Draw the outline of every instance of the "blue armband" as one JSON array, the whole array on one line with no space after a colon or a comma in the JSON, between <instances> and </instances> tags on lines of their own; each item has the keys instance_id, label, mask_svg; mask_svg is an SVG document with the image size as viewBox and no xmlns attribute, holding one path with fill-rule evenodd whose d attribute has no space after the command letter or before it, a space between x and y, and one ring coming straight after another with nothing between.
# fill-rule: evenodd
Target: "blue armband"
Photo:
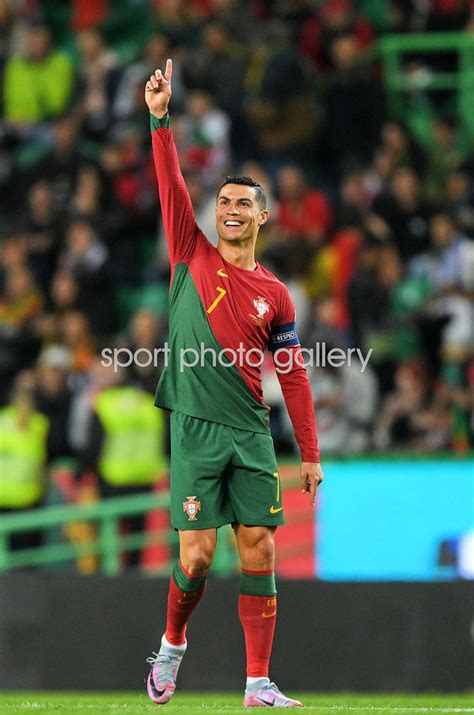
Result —
<instances>
[{"instance_id":1,"label":"blue armband","mask_svg":"<svg viewBox=\"0 0 474 715\"><path fill-rule=\"evenodd\" d=\"M298 346L300 343L295 328L295 322L280 325L273 328L270 335L269 348L271 351L275 351L283 347Z\"/></svg>"}]
</instances>

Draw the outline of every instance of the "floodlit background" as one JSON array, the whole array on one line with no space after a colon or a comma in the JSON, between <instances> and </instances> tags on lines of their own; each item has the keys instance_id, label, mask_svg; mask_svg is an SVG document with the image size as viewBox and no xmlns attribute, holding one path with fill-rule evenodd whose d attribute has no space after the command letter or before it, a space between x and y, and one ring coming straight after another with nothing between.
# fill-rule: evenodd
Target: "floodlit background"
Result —
<instances>
[{"instance_id":1,"label":"floodlit background","mask_svg":"<svg viewBox=\"0 0 474 715\"><path fill-rule=\"evenodd\" d=\"M267 191L271 218L258 237L257 258L287 283L297 307L298 331L302 346L372 350L368 366L319 364L309 368L326 479L314 511L298 490L298 453L272 362L263 364L264 388L281 469L288 526L278 533L278 576L286 604L304 603L315 618L303 631L294 609L280 626L294 649L343 649L347 658L328 659L309 682L295 659L294 688L464 690L474 686L469 664L474 542L473 406L474 362L474 10L467 0L97 0L0 0L0 688L140 688L142 653L156 647L164 625L166 580L178 546L168 521L168 415L151 408L163 358L149 364L149 355L166 341L169 268L151 152L148 111L143 97L146 79L171 56L174 63L171 124L198 223L213 243L215 190L227 173L251 174ZM206 617L227 623L223 608L237 591L238 566L231 528L221 530L208 602L194 624L209 639ZM182 686L233 688L242 653L228 643L219 683L202 675L197 659ZM97 669L89 657L94 643L105 658L112 633L117 650L126 651L120 682L116 667ZM116 349L123 367L116 371L100 363L103 348ZM80 661L73 677L62 668L73 651ZM276 670L286 656L276 641ZM237 621L229 626L232 639L240 639ZM65 642L71 619L77 627Z\"/></svg>"}]
</instances>

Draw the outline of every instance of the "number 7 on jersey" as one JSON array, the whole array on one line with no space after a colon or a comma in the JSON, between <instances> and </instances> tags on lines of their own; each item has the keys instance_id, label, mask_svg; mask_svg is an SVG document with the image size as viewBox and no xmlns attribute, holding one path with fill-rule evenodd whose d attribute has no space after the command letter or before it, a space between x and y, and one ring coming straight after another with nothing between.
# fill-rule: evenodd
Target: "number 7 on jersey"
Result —
<instances>
[{"instance_id":1,"label":"number 7 on jersey","mask_svg":"<svg viewBox=\"0 0 474 715\"><path fill-rule=\"evenodd\" d=\"M226 294L228 292L223 288L217 285L216 289L218 293L218 295L211 305L207 308L207 314L210 314L217 306Z\"/></svg>"}]
</instances>

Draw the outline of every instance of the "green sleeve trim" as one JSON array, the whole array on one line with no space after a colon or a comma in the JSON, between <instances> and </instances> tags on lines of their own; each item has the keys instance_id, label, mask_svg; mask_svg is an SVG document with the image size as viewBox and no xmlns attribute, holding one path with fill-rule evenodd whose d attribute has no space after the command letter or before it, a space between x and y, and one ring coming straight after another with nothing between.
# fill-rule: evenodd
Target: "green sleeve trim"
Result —
<instances>
[{"instance_id":1,"label":"green sleeve trim","mask_svg":"<svg viewBox=\"0 0 474 715\"><path fill-rule=\"evenodd\" d=\"M150 123L151 131L155 130L162 127L169 128L170 124L169 113L164 116L165 117L159 118L154 115L150 114Z\"/></svg>"},{"instance_id":2,"label":"green sleeve trim","mask_svg":"<svg viewBox=\"0 0 474 715\"><path fill-rule=\"evenodd\" d=\"M275 576L274 574L270 575L252 575L242 571L241 576L240 593L245 595L266 596L270 597L276 595Z\"/></svg>"}]
</instances>

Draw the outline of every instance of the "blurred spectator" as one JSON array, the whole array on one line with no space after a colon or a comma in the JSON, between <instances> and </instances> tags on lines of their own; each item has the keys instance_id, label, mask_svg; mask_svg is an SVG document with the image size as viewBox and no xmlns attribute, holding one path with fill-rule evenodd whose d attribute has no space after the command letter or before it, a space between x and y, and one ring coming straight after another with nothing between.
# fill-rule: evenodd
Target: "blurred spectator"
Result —
<instances>
[{"instance_id":1,"label":"blurred spectator","mask_svg":"<svg viewBox=\"0 0 474 715\"><path fill-rule=\"evenodd\" d=\"M52 198L54 211L58 216L62 217L68 212L70 200L75 189L81 167L88 161L82 151L80 146L78 118L74 115L65 115L53 123L52 147L44 157L33 167L32 174L33 181L42 180L49 182L52 190Z\"/></svg>"},{"instance_id":2,"label":"blurred spectator","mask_svg":"<svg viewBox=\"0 0 474 715\"><path fill-rule=\"evenodd\" d=\"M157 201L156 180L152 158L149 151L144 151L142 134L134 128L128 127L113 139L113 141L105 146L101 156L101 166L111 187L112 199L115 204L115 213L119 220L114 233L118 235L119 239L123 237L130 250L134 249L129 241L130 234L137 235L144 233L153 234L156 226ZM128 267L130 266L130 257L124 260L123 255L118 259ZM147 117L147 133L149 130L149 117Z\"/></svg>"},{"instance_id":3,"label":"blurred spectator","mask_svg":"<svg viewBox=\"0 0 474 715\"><path fill-rule=\"evenodd\" d=\"M189 54L183 68L185 84L188 88L201 90L210 94L214 99L218 107L223 110L232 118L240 116L243 97L243 72L244 68L243 57L244 48L236 43L232 38L226 26L219 22L213 21L206 24L202 31L201 39L202 43L200 48Z\"/></svg>"},{"instance_id":4,"label":"blurred spectator","mask_svg":"<svg viewBox=\"0 0 474 715\"><path fill-rule=\"evenodd\" d=\"M311 160L319 118L312 91L311 84L302 60L291 45L287 28L280 23L269 24L266 35L262 37L253 49L251 62L248 68L246 82L248 93L245 106L250 128L254 136L254 146L266 169L274 173L282 163L294 161L307 166Z\"/></svg>"},{"instance_id":5,"label":"blurred spectator","mask_svg":"<svg viewBox=\"0 0 474 715\"><path fill-rule=\"evenodd\" d=\"M312 264L313 258L319 259L319 249L323 244L332 222L332 211L328 200L324 193L308 186L303 171L294 165L285 165L279 171L277 176L278 200L275 209L275 216L270 240L264 250L264 260L269 259L281 274L289 278L298 276L303 277L310 271L317 271Z\"/></svg>"},{"instance_id":6,"label":"blurred spectator","mask_svg":"<svg viewBox=\"0 0 474 715\"><path fill-rule=\"evenodd\" d=\"M70 208L70 214L74 217L86 218L92 222L101 223L103 229L104 227L103 222L105 211L103 192L103 187L100 175L96 167L90 164L84 164L79 171L75 191L71 199Z\"/></svg>"},{"instance_id":7,"label":"blurred spectator","mask_svg":"<svg viewBox=\"0 0 474 715\"><path fill-rule=\"evenodd\" d=\"M443 347L447 356L468 350L474 343L474 243L458 233L455 223L449 215L440 213L432 218L430 224L431 250L412 260L409 267L412 275L425 279L430 285L432 292L432 299L428 307L430 315L447 318L447 324L443 330Z\"/></svg>"},{"instance_id":8,"label":"blurred spectator","mask_svg":"<svg viewBox=\"0 0 474 715\"><path fill-rule=\"evenodd\" d=\"M3 245L0 279L0 405L4 402L10 390L14 376L19 371L31 365L39 349L39 339L36 333L35 322L41 312L43 305L43 296L36 284L33 276L26 264L26 252L22 241L10 240Z\"/></svg>"},{"instance_id":9,"label":"blurred spectator","mask_svg":"<svg viewBox=\"0 0 474 715\"><path fill-rule=\"evenodd\" d=\"M83 313L76 311L70 311L63 316L60 322L60 336L62 344L69 350L71 354L72 368L75 373L85 373L91 365L94 355L94 339L92 334L86 317Z\"/></svg>"},{"instance_id":10,"label":"blurred spectator","mask_svg":"<svg viewBox=\"0 0 474 715\"><path fill-rule=\"evenodd\" d=\"M76 456L82 458L87 450L96 395L102 390L109 386L111 368L104 365L101 358L97 355L92 358L88 370L83 376L83 380L74 386L75 388L72 394L68 438Z\"/></svg>"},{"instance_id":11,"label":"blurred spectator","mask_svg":"<svg viewBox=\"0 0 474 715\"><path fill-rule=\"evenodd\" d=\"M214 190L216 186L228 172L230 160L230 146L229 142L230 122L226 113L216 107L212 98L208 93L196 90L189 93L186 103L186 112L175 121L177 146L181 159L182 168L186 171L195 172L205 188Z\"/></svg>"},{"instance_id":12,"label":"blurred spectator","mask_svg":"<svg viewBox=\"0 0 474 715\"><path fill-rule=\"evenodd\" d=\"M380 194L385 195L389 192L390 187L390 183L394 169L393 160L390 151L384 146L376 148L370 167L365 171L364 183L372 205L374 198Z\"/></svg>"},{"instance_id":13,"label":"blurred spectator","mask_svg":"<svg viewBox=\"0 0 474 715\"><path fill-rule=\"evenodd\" d=\"M116 54L105 46L104 40L98 28L90 28L78 33L78 44L80 55L79 73L81 104L81 112L83 120L83 128L87 136L96 139L102 139L111 119L111 107L114 100L121 71Z\"/></svg>"},{"instance_id":14,"label":"blurred spectator","mask_svg":"<svg viewBox=\"0 0 474 715\"><path fill-rule=\"evenodd\" d=\"M111 326L113 317L110 313L109 284L106 272L106 263L108 255L108 249L99 238L92 224L85 219L76 219L70 224L66 236L66 244L63 251L59 256L58 265L62 272L69 273L76 282L78 290L77 303L90 319L91 323L100 335Z\"/></svg>"},{"instance_id":15,"label":"blurred spectator","mask_svg":"<svg viewBox=\"0 0 474 715\"><path fill-rule=\"evenodd\" d=\"M336 305L333 297L323 297L314 302L307 324L305 325L301 335L301 342L304 347L314 349L315 345L325 343L337 347L346 347L347 343L344 333L336 327Z\"/></svg>"},{"instance_id":16,"label":"blurred spectator","mask_svg":"<svg viewBox=\"0 0 474 715\"><path fill-rule=\"evenodd\" d=\"M381 149L386 149L390 161L391 171L404 167L409 167L413 169L417 175L423 175L426 168L426 159L422 150L416 141L409 133L406 127L400 122L392 120L383 124L381 131Z\"/></svg>"},{"instance_id":17,"label":"blurred spectator","mask_svg":"<svg viewBox=\"0 0 474 715\"><path fill-rule=\"evenodd\" d=\"M364 240L364 232L354 227L345 227L334 234L329 245L325 246L317 253L307 274L305 285L308 298L318 298L322 296L330 296L334 302L331 307L332 317L332 325L348 336L350 327L350 313L348 295L348 288L358 267L359 253Z\"/></svg>"},{"instance_id":18,"label":"blurred spectator","mask_svg":"<svg viewBox=\"0 0 474 715\"><path fill-rule=\"evenodd\" d=\"M184 174L189 194L192 202L197 224L212 244L217 245L216 219L215 215L216 203L216 197L215 192L206 191L204 186L198 175L194 172L186 172L185 170ZM162 223L160 220L158 231L156 254L157 267L159 275L168 278L170 269L168 249Z\"/></svg>"},{"instance_id":19,"label":"blurred spectator","mask_svg":"<svg viewBox=\"0 0 474 715\"><path fill-rule=\"evenodd\" d=\"M467 152L465 142L455 118L445 117L440 117L433 122L432 150L428 161L426 181L427 195L432 201L440 201L443 197L443 189L446 177L449 172L459 168L462 164Z\"/></svg>"},{"instance_id":20,"label":"blurred spectator","mask_svg":"<svg viewBox=\"0 0 474 715\"><path fill-rule=\"evenodd\" d=\"M357 227L362 226L365 218L368 213L370 205L371 189L368 185L368 179L366 173L360 170L356 170L345 175L340 182L339 201L336 213L336 219L337 227Z\"/></svg>"},{"instance_id":21,"label":"blurred spectator","mask_svg":"<svg viewBox=\"0 0 474 715\"><path fill-rule=\"evenodd\" d=\"M299 168L293 165L286 165L279 170L277 177L277 182L279 198L276 208L275 228L281 237L288 240L302 238L316 244L321 243L327 235L332 223L332 213L330 204L326 195L321 191L308 187L304 174Z\"/></svg>"},{"instance_id":22,"label":"blurred spectator","mask_svg":"<svg viewBox=\"0 0 474 715\"><path fill-rule=\"evenodd\" d=\"M91 223L85 219L76 219L69 226L66 237L66 245L65 249L60 257L60 264L63 269L70 272L81 282L93 277L101 270L107 258L107 249L100 240Z\"/></svg>"},{"instance_id":23,"label":"blurred spectator","mask_svg":"<svg viewBox=\"0 0 474 715\"><path fill-rule=\"evenodd\" d=\"M98 340L102 340L111 333L115 325L113 313L108 292L104 288L103 284L99 282L97 287L98 291L102 288L99 300L94 290L90 290L90 284L81 284L71 273L64 270L58 270L55 275L50 288L48 312L42 316L41 321L36 321L36 328L40 333L45 343L56 342L60 331L61 319L69 313L82 312L86 315L95 336Z\"/></svg>"},{"instance_id":24,"label":"blurred spectator","mask_svg":"<svg viewBox=\"0 0 474 715\"><path fill-rule=\"evenodd\" d=\"M378 449L412 449L418 451L429 451L433 449L446 448L449 444L451 433L451 416L449 411L435 400L430 400L430 391L426 376L423 370L419 365L412 363L405 363L399 366L395 374L395 386L393 391L385 398L377 424L375 439Z\"/></svg>"},{"instance_id":25,"label":"blurred spectator","mask_svg":"<svg viewBox=\"0 0 474 715\"><path fill-rule=\"evenodd\" d=\"M149 492L158 480L165 475L167 468L164 452L164 416L162 411L155 408L149 394L124 382L125 375L120 371L114 372L109 368L106 387L95 397L94 410L83 465L86 471L93 471L99 477L99 490L102 497L123 496ZM133 533L143 531L145 516L141 514L126 519L125 527ZM140 550L132 550L129 555L129 565L139 565Z\"/></svg>"},{"instance_id":26,"label":"blurred spectator","mask_svg":"<svg viewBox=\"0 0 474 715\"><path fill-rule=\"evenodd\" d=\"M428 14L426 20L426 30L444 32L457 31L465 29L469 20L472 7L470 0L434 0L428 6Z\"/></svg>"},{"instance_id":27,"label":"blurred spectator","mask_svg":"<svg viewBox=\"0 0 474 715\"><path fill-rule=\"evenodd\" d=\"M183 48L194 48L199 42L199 30L204 19L208 17L210 8L210 3L193 0L191 3L189 0L151 0L156 10L158 28L170 39L173 45Z\"/></svg>"},{"instance_id":28,"label":"blurred spectator","mask_svg":"<svg viewBox=\"0 0 474 715\"><path fill-rule=\"evenodd\" d=\"M360 62L356 37L352 34L344 34L333 39L329 49L334 67L328 78L328 85L325 96L327 116L326 141L325 151L330 154L336 178L346 171L368 163L375 149L375 138L379 135L385 115L385 101L382 85L369 68Z\"/></svg>"},{"instance_id":29,"label":"blurred spectator","mask_svg":"<svg viewBox=\"0 0 474 715\"><path fill-rule=\"evenodd\" d=\"M423 189L420 181L412 169L407 167L397 169L392 179L389 191L376 197L373 204L373 211L385 221L390 230L403 262L421 253L427 249L429 242L428 229L429 221L433 212L432 208L423 195Z\"/></svg>"},{"instance_id":30,"label":"blurred spectator","mask_svg":"<svg viewBox=\"0 0 474 715\"><path fill-rule=\"evenodd\" d=\"M403 33L418 30L416 18L416 0L389 0L389 5L390 23L394 32Z\"/></svg>"},{"instance_id":31,"label":"blurred spectator","mask_svg":"<svg viewBox=\"0 0 474 715\"><path fill-rule=\"evenodd\" d=\"M107 0L94 0L94 2L83 2L80 0L72 0L72 13L71 22L72 26L76 32L93 27L102 21L106 18L109 4Z\"/></svg>"},{"instance_id":32,"label":"blurred spectator","mask_svg":"<svg viewBox=\"0 0 474 715\"><path fill-rule=\"evenodd\" d=\"M28 33L24 53L13 55L6 63L3 90L5 119L15 126L29 125L51 119L61 114L66 109L72 94L74 78L73 64L66 54L54 49L50 30L45 24L33 24Z\"/></svg>"},{"instance_id":33,"label":"blurred spectator","mask_svg":"<svg viewBox=\"0 0 474 715\"><path fill-rule=\"evenodd\" d=\"M313 68L316 73L324 72L334 68L333 58L331 52L331 46L334 40L344 35L352 35L355 40L357 53L360 54L372 44L375 38L373 29L368 21L354 12L352 0L323 0L320 14L312 17L305 22L301 29L299 40L299 48L302 54L310 61Z\"/></svg>"},{"instance_id":34,"label":"blurred spectator","mask_svg":"<svg viewBox=\"0 0 474 715\"><path fill-rule=\"evenodd\" d=\"M3 290L5 282L6 274L13 271L18 268L22 268L26 265L27 259L27 253L25 241L22 240L21 237L13 236L5 237L0 244L0 289Z\"/></svg>"},{"instance_id":35,"label":"blurred spectator","mask_svg":"<svg viewBox=\"0 0 474 715\"><path fill-rule=\"evenodd\" d=\"M211 0L213 20L226 28L232 38L233 38L243 46L252 44L255 34L259 32L259 23L255 21L255 12L254 3L244 0Z\"/></svg>"},{"instance_id":36,"label":"blurred spectator","mask_svg":"<svg viewBox=\"0 0 474 715\"><path fill-rule=\"evenodd\" d=\"M127 369L129 382L152 394L156 392L156 386L163 367L163 360L162 353L157 353L158 361L155 355L155 350L163 347L164 341L164 336L160 335L160 326L157 316L148 309L143 308L136 311L132 317L127 334L123 340L119 342L119 347L130 351L135 358Z\"/></svg>"},{"instance_id":37,"label":"blurred spectator","mask_svg":"<svg viewBox=\"0 0 474 715\"><path fill-rule=\"evenodd\" d=\"M395 31L406 32L443 31L443 32L460 30L466 28L469 18L469 0L432 0L428 2L419 2L415 0L391 0L392 21Z\"/></svg>"},{"instance_id":38,"label":"blurred spectator","mask_svg":"<svg viewBox=\"0 0 474 715\"><path fill-rule=\"evenodd\" d=\"M28 259L29 264L38 284L43 290L47 290L56 264L58 249L58 226L56 216L54 212L51 187L48 182L41 180L33 184L28 194L25 214L18 218L17 229L20 233Z\"/></svg>"},{"instance_id":39,"label":"blurred spectator","mask_svg":"<svg viewBox=\"0 0 474 715\"><path fill-rule=\"evenodd\" d=\"M467 165L452 171L445 176L445 182L443 196L448 211L453 217L462 232L474 239L474 183L472 177L472 173Z\"/></svg>"},{"instance_id":40,"label":"blurred spectator","mask_svg":"<svg viewBox=\"0 0 474 715\"><path fill-rule=\"evenodd\" d=\"M70 351L59 345L51 345L43 350L39 357L36 380L35 401L38 410L47 417L50 425L49 450L49 459L53 460L72 455L72 451L69 443L68 435L71 395L67 380L68 374L72 366Z\"/></svg>"},{"instance_id":41,"label":"blurred spectator","mask_svg":"<svg viewBox=\"0 0 474 715\"><path fill-rule=\"evenodd\" d=\"M380 248L376 243L368 242L361 246L357 268L348 287L348 301L350 309L352 339L355 345L367 349L371 346L368 341L368 336L377 331L383 318L387 315L387 300L385 288L380 284L378 272Z\"/></svg>"},{"instance_id":42,"label":"blurred spectator","mask_svg":"<svg viewBox=\"0 0 474 715\"><path fill-rule=\"evenodd\" d=\"M0 444L0 513L17 513L40 506L45 491L46 483L45 469L48 461L48 435L50 427L47 418L36 410L31 389L16 387L13 391L9 404L0 410L0 433L2 437ZM33 548L41 544L41 531L22 531L9 537L9 548L14 549Z\"/></svg>"},{"instance_id":43,"label":"blurred spectator","mask_svg":"<svg viewBox=\"0 0 474 715\"><path fill-rule=\"evenodd\" d=\"M25 33L24 21L18 16L17 9L14 4L13 0L0 0L0 87L4 85L3 78L4 70L8 57L19 53ZM0 118L4 116L3 98L3 93L0 91Z\"/></svg>"},{"instance_id":44,"label":"blurred spectator","mask_svg":"<svg viewBox=\"0 0 474 715\"><path fill-rule=\"evenodd\" d=\"M124 219L123 214L114 204L111 186L108 179L98 165L87 162L80 167L74 192L70 200L68 215L65 220L85 219L93 225L100 227L102 237L106 243L112 243L123 225Z\"/></svg>"},{"instance_id":45,"label":"blurred spectator","mask_svg":"<svg viewBox=\"0 0 474 715\"><path fill-rule=\"evenodd\" d=\"M335 455L356 453L366 450L370 447L371 426L377 407L378 390L376 377L369 366L363 372L360 363L352 355L351 363L338 368L327 365L315 369L310 374L315 407L318 417L318 436L321 448L325 454ZM331 349L332 345L326 344L327 351Z\"/></svg>"},{"instance_id":46,"label":"blurred spectator","mask_svg":"<svg viewBox=\"0 0 474 715\"><path fill-rule=\"evenodd\" d=\"M50 295L51 307L56 317L60 317L67 312L78 308L79 284L72 274L72 273L65 271L57 271L51 284L50 291Z\"/></svg>"},{"instance_id":47,"label":"blurred spectator","mask_svg":"<svg viewBox=\"0 0 474 715\"><path fill-rule=\"evenodd\" d=\"M20 329L29 325L34 317L41 311L43 304L43 298L35 283L32 273L26 266L20 266L6 273L4 290L0 297L0 329L10 330Z\"/></svg>"}]
</instances>

